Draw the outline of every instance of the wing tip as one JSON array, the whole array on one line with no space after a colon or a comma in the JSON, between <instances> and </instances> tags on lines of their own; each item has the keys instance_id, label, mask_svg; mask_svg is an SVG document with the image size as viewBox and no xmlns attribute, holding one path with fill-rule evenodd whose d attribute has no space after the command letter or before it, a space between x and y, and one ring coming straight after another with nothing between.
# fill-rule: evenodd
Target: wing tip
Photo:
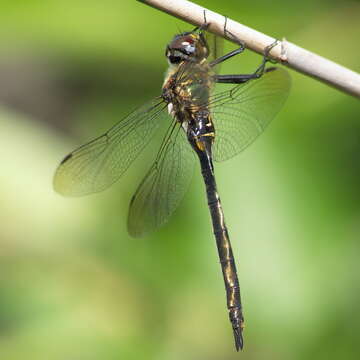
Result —
<instances>
[{"instance_id":1,"label":"wing tip","mask_svg":"<svg viewBox=\"0 0 360 360\"><path fill-rule=\"evenodd\" d=\"M274 67L270 67L265 69L265 73L271 72L276 70L280 68Z\"/></svg>"},{"instance_id":2,"label":"wing tip","mask_svg":"<svg viewBox=\"0 0 360 360\"><path fill-rule=\"evenodd\" d=\"M66 155L60 163L61 166L63 164L73 157L73 153L69 153L71 154Z\"/></svg>"},{"instance_id":3,"label":"wing tip","mask_svg":"<svg viewBox=\"0 0 360 360\"><path fill-rule=\"evenodd\" d=\"M133 238L137 238L139 239L144 237L149 233L145 231L144 231L131 222L129 218L128 217L127 226L127 230L129 235Z\"/></svg>"}]
</instances>

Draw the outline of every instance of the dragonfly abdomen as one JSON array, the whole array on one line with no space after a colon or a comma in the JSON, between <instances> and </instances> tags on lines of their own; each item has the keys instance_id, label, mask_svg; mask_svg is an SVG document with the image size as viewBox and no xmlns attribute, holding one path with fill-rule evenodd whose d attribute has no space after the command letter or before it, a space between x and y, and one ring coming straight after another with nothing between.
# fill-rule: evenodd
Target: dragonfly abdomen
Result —
<instances>
[{"instance_id":1,"label":"dragonfly abdomen","mask_svg":"<svg viewBox=\"0 0 360 360\"><path fill-rule=\"evenodd\" d=\"M229 313L229 317L232 325L236 349L242 349L243 343L242 331L244 326L244 319L242 314L242 310L240 294L240 290L234 258L230 241L219 196L217 190L212 161L211 156L211 143L205 139L203 143L210 148L210 154L208 149L201 151L197 150L200 162L202 175L204 180L209 208L213 227L213 232L215 237L221 266L226 290L227 306Z\"/></svg>"}]
</instances>

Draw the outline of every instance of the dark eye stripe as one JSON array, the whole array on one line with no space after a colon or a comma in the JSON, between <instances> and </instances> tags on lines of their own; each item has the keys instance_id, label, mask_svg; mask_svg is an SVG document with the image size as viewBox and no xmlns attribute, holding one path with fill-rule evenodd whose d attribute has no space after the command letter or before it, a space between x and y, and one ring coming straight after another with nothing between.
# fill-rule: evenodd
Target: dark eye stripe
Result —
<instances>
[{"instance_id":1,"label":"dark eye stripe","mask_svg":"<svg viewBox=\"0 0 360 360\"><path fill-rule=\"evenodd\" d=\"M174 63L172 64L178 63L182 61L182 58L178 56L169 56L168 58L171 63Z\"/></svg>"}]
</instances>

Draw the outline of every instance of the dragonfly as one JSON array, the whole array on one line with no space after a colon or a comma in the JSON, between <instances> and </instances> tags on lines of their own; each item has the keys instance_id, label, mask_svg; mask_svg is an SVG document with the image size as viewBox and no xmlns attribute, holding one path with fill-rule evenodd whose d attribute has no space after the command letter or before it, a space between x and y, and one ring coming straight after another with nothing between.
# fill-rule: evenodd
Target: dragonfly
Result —
<instances>
[{"instance_id":1,"label":"dragonfly","mask_svg":"<svg viewBox=\"0 0 360 360\"><path fill-rule=\"evenodd\" d=\"M134 237L141 237L164 225L180 203L190 183L194 165L198 161L203 179L225 286L228 312L237 351L243 348L244 319L236 266L214 174L214 161L225 161L240 153L258 137L281 109L289 93L290 79L288 72L282 68L267 67L269 51L278 43L272 44L265 49L262 62L251 74L219 75L220 64L245 50L245 45L238 39L239 48L222 55L222 40L208 31L209 23L205 20L203 25L193 30L176 34L168 44L165 53L169 66L162 88L161 95L148 102L118 122L104 134L81 146L65 157L57 168L54 178L54 189L64 196L80 196L103 191L120 178L153 138L163 124L167 128L159 150L152 165L139 185L130 202L127 223L128 233ZM224 35L234 37L224 26ZM219 83L227 88L218 89Z\"/></svg>"}]
</instances>

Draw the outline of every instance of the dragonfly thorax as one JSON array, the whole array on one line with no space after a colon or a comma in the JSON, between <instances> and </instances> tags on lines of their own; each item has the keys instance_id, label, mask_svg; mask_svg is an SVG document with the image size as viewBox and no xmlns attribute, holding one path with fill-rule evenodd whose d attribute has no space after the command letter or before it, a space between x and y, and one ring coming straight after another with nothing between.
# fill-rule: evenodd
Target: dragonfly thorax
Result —
<instances>
[{"instance_id":1,"label":"dragonfly thorax","mask_svg":"<svg viewBox=\"0 0 360 360\"><path fill-rule=\"evenodd\" d=\"M166 76L162 90L162 97L168 104L168 112L182 127L185 132L193 138L195 137L198 139L203 136L214 136L214 127L211 119L209 105L209 97L214 84L211 69L205 58L201 63L193 62L182 62L177 65L171 64Z\"/></svg>"}]
</instances>

